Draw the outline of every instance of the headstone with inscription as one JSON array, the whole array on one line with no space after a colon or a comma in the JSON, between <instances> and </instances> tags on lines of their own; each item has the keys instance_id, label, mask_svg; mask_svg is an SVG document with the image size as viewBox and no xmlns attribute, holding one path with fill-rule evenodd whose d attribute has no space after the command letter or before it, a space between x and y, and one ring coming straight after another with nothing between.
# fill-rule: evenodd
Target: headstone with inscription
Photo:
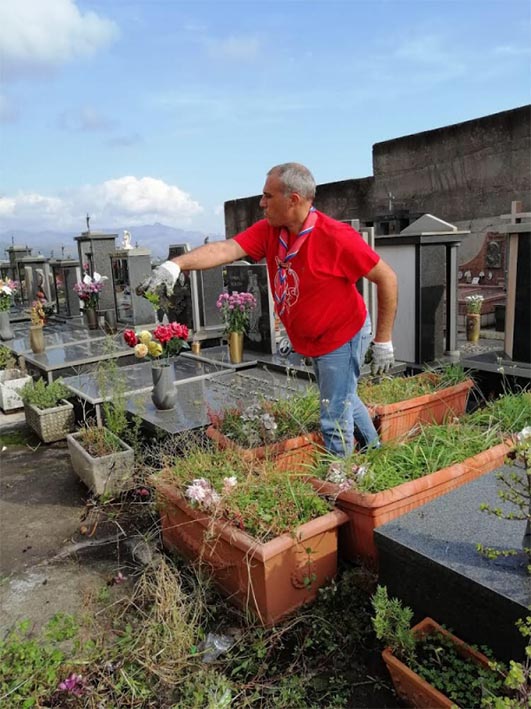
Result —
<instances>
[{"instance_id":1,"label":"headstone with inscription","mask_svg":"<svg viewBox=\"0 0 531 709\"><path fill-rule=\"evenodd\" d=\"M267 268L265 264L242 265L231 264L226 267L227 292L251 292L257 300L257 307L251 314L249 326L244 339L244 346L247 350L271 353L276 352L276 347L274 313L274 306L269 285Z\"/></svg>"}]
</instances>

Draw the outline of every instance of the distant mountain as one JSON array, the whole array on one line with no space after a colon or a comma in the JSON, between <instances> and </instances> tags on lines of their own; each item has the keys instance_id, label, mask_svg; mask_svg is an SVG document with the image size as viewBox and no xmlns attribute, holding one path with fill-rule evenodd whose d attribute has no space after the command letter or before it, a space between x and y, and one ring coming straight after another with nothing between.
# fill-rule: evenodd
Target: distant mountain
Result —
<instances>
[{"instance_id":1,"label":"distant mountain","mask_svg":"<svg viewBox=\"0 0 531 709\"><path fill-rule=\"evenodd\" d=\"M167 258L169 245L187 243L192 247L197 246L204 243L207 234L197 231L188 231L157 223L152 225L132 226L125 225L120 228L102 228L97 231L119 234L115 242L119 246L125 229L131 233L133 245L150 249L154 260ZM63 252L65 257L77 258L77 243L73 237L80 235L71 232L51 231L32 232L23 230L14 230L7 232L0 232L0 260L5 260L7 256L5 250L14 243L18 245L31 247L33 255L39 255L61 257ZM213 241L225 238L220 234L207 236Z\"/></svg>"}]
</instances>

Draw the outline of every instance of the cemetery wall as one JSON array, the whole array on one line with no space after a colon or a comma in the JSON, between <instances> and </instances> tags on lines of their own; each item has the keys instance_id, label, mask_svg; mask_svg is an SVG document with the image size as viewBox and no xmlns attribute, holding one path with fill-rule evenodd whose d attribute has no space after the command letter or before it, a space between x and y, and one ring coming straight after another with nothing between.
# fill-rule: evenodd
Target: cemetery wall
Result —
<instances>
[{"instance_id":1,"label":"cemetery wall","mask_svg":"<svg viewBox=\"0 0 531 709\"><path fill-rule=\"evenodd\" d=\"M358 219L370 223L381 215L389 214L389 191L393 196L394 210L408 210L413 214L428 212L454 224L481 219L492 229L491 217L508 214L512 200L521 200L525 211L531 210L531 140L530 136L531 106L522 107L437 129L378 143L373 146L373 164L374 176L322 184L317 188L316 207L338 219ZM225 222L227 239L262 217L258 196L225 202ZM480 244L470 243L470 251L479 250Z\"/></svg>"}]
</instances>

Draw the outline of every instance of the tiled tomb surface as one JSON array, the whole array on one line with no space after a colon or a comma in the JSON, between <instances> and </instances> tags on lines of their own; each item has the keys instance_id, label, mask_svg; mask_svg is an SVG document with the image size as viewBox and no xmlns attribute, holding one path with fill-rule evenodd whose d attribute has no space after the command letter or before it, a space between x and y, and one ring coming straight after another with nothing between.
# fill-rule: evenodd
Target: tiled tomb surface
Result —
<instances>
[{"instance_id":1,"label":"tiled tomb surface","mask_svg":"<svg viewBox=\"0 0 531 709\"><path fill-rule=\"evenodd\" d=\"M273 399L284 398L296 391L303 391L308 387L314 385L295 377L287 377L281 373L264 368L256 368L251 370L236 372L228 371L220 373L199 381L178 383L178 400L175 408L170 411L160 411L154 408L149 392L136 396L128 402L127 408L130 413L140 416L147 426L174 434L201 427L209 423L208 410L216 411L242 403L247 405L264 396Z\"/></svg>"},{"instance_id":2,"label":"tiled tomb surface","mask_svg":"<svg viewBox=\"0 0 531 709\"><path fill-rule=\"evenodd\" d=\"M505 661L523 656L525 642L515 626L517 619L524 617L531 602L531 578L526 571L526 556L521 550L526 521L504 520L480 510L480 503L515 511L516 507L502 503L497 494L499 483L495 472L516 470L513 466L503 466L375 530L375 539L379 553L379 582L387 586L390 594L399 597L421 617L429 616L455 630L457 635L466 641L490 647L498 659ZM515 556L490 561L476 551L477 543L500 550L519 550Z\"/></svg>"}]
</instances>

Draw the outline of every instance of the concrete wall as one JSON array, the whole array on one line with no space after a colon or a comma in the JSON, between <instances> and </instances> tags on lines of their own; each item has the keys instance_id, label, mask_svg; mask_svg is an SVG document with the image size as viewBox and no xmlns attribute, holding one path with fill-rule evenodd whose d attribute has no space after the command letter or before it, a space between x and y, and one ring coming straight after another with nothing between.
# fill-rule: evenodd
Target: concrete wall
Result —
<instances>
[{"instance_id":1,"label":"concrete wall","mask_svg":"<svg viewBox=\"0 0 531 709\"><path fill-rule=\"evenodd\" d=\"M337 219L359 219L363 222L373 222L380 216L389 214L387 193L392 192L394 210L408 209L413 214L427 212L457 225L478 220L484 220L475 235L464 239L470 242L466 249L468 258L481 247L481 235L486 227L491 231L495 230L499 215L509 213L512 200L522 200L524 212L531 210L531 105L518 108L446 127L378 143L373 146L373 176L318 185L315 205ZM263 217L258 205L260 197L255 196L225 202L225 222L227 239Z\"/></svg>"}]
</instances>

